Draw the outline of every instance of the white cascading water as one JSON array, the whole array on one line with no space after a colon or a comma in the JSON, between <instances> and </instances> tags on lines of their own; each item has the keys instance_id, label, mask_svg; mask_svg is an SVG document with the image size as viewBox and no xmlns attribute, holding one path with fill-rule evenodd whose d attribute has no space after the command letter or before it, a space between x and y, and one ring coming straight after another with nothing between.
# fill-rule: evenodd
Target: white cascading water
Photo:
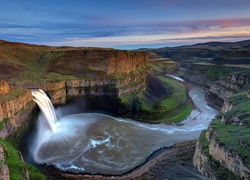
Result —
<instances>
[{"instance_id":1,"label":"white cascading water","mask_svg":"<svg viewBox=\"0 0 250 180\"><path fill-rule=\"evenodd\" d=\"M32 90L32 93L33 99L39 107L45 118L47 124L51 131L54 132L56 131L56 127L55 124L57 120L55 112L53 105L48 97L44 91L40 89L35 89L37 90Z\"/></svg>"},{"instance_id":2,"label":"white cascading water","mask_svg":"<svg viewBox=\"0 0 250 180\"><path fill-rule=\"evenodd\" d=\"M84 113L64 116L60 113L69 110L67 107L54 110L53 106L46 94L41 90L33 90L32 94L36 102L40 108L42 112L38 119L38 131L32 145L31 149L33 156L35 162L43 164L53 165L62 171L67 171L77 173L83 173L120 174L125 173L144 162L147 157L153 152L161 147L170 146L174 144L198 138L202 130L206 129L211 120L217 115L218 111L212 108L207 105L204 97L204 93L200 88L195 88L188 92L196 107L186 119L182 122L182 126L169 125L165 124L148 124L137 122L132 120L117 118L102 114L94 113ZM58 116L58 121L56 118L55 111Z\"/></svg>"}]
</instances>

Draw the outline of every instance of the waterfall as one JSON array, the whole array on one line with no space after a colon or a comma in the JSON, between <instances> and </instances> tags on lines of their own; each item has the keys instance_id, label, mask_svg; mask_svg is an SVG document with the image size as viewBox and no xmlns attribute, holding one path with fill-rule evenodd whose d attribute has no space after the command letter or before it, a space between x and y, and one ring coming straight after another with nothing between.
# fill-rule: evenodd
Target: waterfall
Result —
<instances>
[{"instance_id":1,"label":"waterfall","mask_svg":"<svg viewBox=\"0 0 250 180\"><path fill-rule=\"evenodd\" d=\"M40 89L34 89L36 90L32 90L32 93L33 99L39 107L46 121L46 123L49 129L53 132L57 131L56 130L56 128L55 124L57 120L54 108L52 103L44 91Z\"/></svg>"}]
</instances>

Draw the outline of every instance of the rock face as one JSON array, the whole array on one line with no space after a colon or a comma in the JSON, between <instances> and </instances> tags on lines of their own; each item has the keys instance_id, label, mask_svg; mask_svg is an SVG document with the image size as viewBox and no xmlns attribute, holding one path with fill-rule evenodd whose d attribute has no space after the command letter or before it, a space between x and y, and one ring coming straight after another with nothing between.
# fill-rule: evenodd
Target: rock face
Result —
<instances>
[{"instance_id":1,"label":"rock face","mask_svg":"<svg viewBox=\"0 0 250 180\"><path fill-rule=\"evenodd\" d=\"M201 140L205 134L205 132L202 133L200 138L197 142L196 144L195 151L193 158L193 162L195 167L201 172L208 177L214 179L216 179L216 166L213 166L213 162L209 159L212 159L208 156L210 155L206 152L208 150L204 148L206 146L206 142L202 141Z\"/></svg>"},{"instance_id":2,"label":"rock face","mask_svg":"<svg viewBox=\"0 0 250 180\"><path fill-rule=\"evenodd\" d=\"M9 172L8 165L3 163L6 161L5 160L4 149L5 151L5 146L1 144L0 145L0 168L1 180L9 180Z\"/></svg>"},{"instance_id":3,"label":"rock face","mask_svg":"<svg viewBox=\"0 0 250 180\"><path fill-rule=\"evenodd\" d=\"M95 78L91 79L75 80L71 80L67 81L66 85L67 87L67 95L71 96L80 95L85 95L89 94L94 95L106 95L121 96L142 88L141 93L145 91L146 85L146 71L142 69L142 71L136 74L128 74L124 77L122 77L118 79L105 79Z\"/></svg>"},{"instance_id":4,"label":"rock face","mask_svg":"<svg viewBox=\"0 0 250 180\"><path fill-rule=\"evenodd\" d=\"M5 79L0 81L0 137L5 138L19 127L24 124L32 113L33 108L37 108L33 102L31 93L28 88L40 88L46 91L49 95L53 104L65 104L69 100L87 97L90 104L98 104L101 108L105 106L110 106L106 109L114 113L119 112L118 114L125 113L130 107L129 103L126 111L126 106L121 103L121 98L131 95L131 102L127 102L132 104L134 97L142 95L146 89L147 83L147 69L148 53L141 51L127 51L111 49L91 48L80 48L62 47L64 48L35 46L15 43L13 44L5 42L1 52L11 53L11 58L18 64L22 63L29 68L40 67L42 71L48 73L43 77L37 76L40 82L15 84L17 81L10 80L10 86ZM28 65L20 60L27 56L32 57ZM12 52L13 46L17 48L17 52ZM61 78L55 79L52 77L59 77ZM3 53L3 57L7 56ZM63 78L65 74L67 77ZM48 75L49 73L53 76Z\"/></svg>"},{"instance_id":5,"label":"rock face","mask_svg":"<svg viewBox=\"0 0 250 180\"><path fill-rule=\"evenodd\" d=\"M250 145L249 141L250 125L250 102L248 96L249 90L246 91L246 87L242 85L249 80L249 74L245 72L241 73L237 73L237 75L231 75L229 79L234 84L230 85L241 92L235 93L226 99L221 109L221 113L212 121L207 131L202 133L196 145L196 148L193 160L195 165L197 169L209 177L215 179L219 179L223 178L228 179L236 179L234 178L249 179L250 177ZM241 81L234 81L237 76L240 80ZM241 91L237 88L241 87ZM238 77L242 77L244 75L243 79Z\"/></svg>"},{"instance_id":6,"label":"rock face","mask_svg":"<svg viewBox=\"0 0 250 180\"><path fill-rule=\"evenodd\" d=\"M179 69L180 68L180 64L176 62L169 58L162 58L158 57L156 53L151 52L149 58L148 57L149 65L153 70L153 73L156 75L164 75L168 73L171 73Z\"/></svg>"},{"instance_id":7,"label":"rock face","mask_svg":"<svg viewBox=\"0 0 250 180\"><path fill-rule=\"evenodd\" d=\"M236 73L229 75L227 78L213 82L209 90L209 92L217 95L217 96L225 101L227 98L238 92L243 91L241 90L245 87L244 86L250 83L250 78L247 74L243 73Z\"/></svg>"},{"instance_id":8,"label":"rock face","mask_svg":"<svg viewBox=\"0 0 250 180\"><path fill-rule=\"evenodd\" d=\"M185 79L190 82L196 84L204 86L208 88L214 83L219 80L226 80L227 78L227 76L234 72L238 72L242 71L247 70L247 68L241 67L236 67L226 66L220 65L220 66L212 64L202 64L196 63L198 64L192 64L190 68L188 68L184 76ZM236 76L232 77L228 77L229 79L232 78L234 78L230 81L237 83L240 83L241 80Z\"/></svg>"},{"instance_id":9,"label":"rock face","mask_svg":"<svg viewBox=\"0 0 250 180\"><path fill-rule=\"evenodd\" d=\"M30 91L28 90L13 90L8 93L5 97L1 99L0 104L0 122L1 126L0 127L0 137L4 139L7 136L13 132L20 126L24 124L29 118L35 105L33 101L32 100L32 96Z\"/></svg>"},{"instance_id":10,"label":"rock face","mask_svg":"<svg viewBox=\"0 0 250 180\"><path fill-rule=\"evenodd\" d=\"M5 94L9 92L10 90L7 82L5 81L7 80L0 80L0 96Z\"/></svg>"},{"instance_id":11,"label":"rock face","mask_svg":"<svg viewBox=\"0 0 250 180\"><path fill-rule=\"evenodd\" d=\"M42 89L47 92L47 93L51 99L52 103L55 104L65 104L66 102L66 81L58 81L60 82L48 83L37 86L37 88Z\"/></svg>"},{"instance_id":12,"label":"rock face","mask_svg":"<svg viewBox=\"0 0 250 180\"><path fill-rule=\"evenodd\" d=\"M249 82L248 68L239 67L223 66L218 66L209 64L194 64L186 71L185 75L185 79L190 82L196 84L203 86L204 86L209 89L207 94L207 98L210 105L216 107L214 108L220 109L222 106L224 101L229 97L238 92L242 91ZM233 73L235 72L242 72L240 73Z\"/></svg>"},{"instance_id":13,"label":"rock face","mask_svg":"<svg viewBox=\"0 0 250 180\"><path fill-rule=\"evenodd\" d=\"M188 68L184 76L185 79L190 82L196 84L208 87L210 87L212 83L212 80L208 77L205 75L206 70L207 72L208 67L203 65L197 64L192 64L190 68ZM209 67L212 68L213 68L213 66Z\"/></svg>"},{"instance_id":14,"label":"rock face","mask_svg":"<svg viewBox=\"0 0 250 180\"><path fill-rule=\"evenodd\" d=\"M8 144L8 147L5 142L0 139L0 179L3 180L7 180L17 178L14 173L18 174L19 171L20 178L29 180L30 179L28 170L27 169L24 164L23 158L21 153L17 151L12 147ZM14 164L10 165L8 164L9 162L8 158L13 158L14 156L18 159L14 159L15 162L10 162ZM11 174L10 168L13 168L13 165L19 166L14 168L16 168L16 172L15 172ZM20 164L17 164L18 163Z\"/></svg>"},{"instance_id":15,"label":"rock face","mask_svg":"<svg viewBox=\"0 0 250 180\"><path fill-rule=\"evenodd\" d=\"M94 50L84 49L82 50L73 50L53 51L52 53L53 59L52 57L50 69L52 71L57 71L61 73L68 70L89 71L94 71L101 72L107 74L114 74L112 73L118 74L129 73L132 71L139 69L147 63L148 57L148 52L132 51L119 50L109 49L96 49ZM85 72L80 72L83 73Z\"/></svg>"}]
</instances>

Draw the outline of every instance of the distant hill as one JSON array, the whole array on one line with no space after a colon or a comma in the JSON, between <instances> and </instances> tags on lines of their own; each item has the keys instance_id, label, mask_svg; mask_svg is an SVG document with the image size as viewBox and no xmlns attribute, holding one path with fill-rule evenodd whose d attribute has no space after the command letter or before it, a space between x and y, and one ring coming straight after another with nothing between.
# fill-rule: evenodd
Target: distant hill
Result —
<instances>
[{"instance_id":1,"label":"distant hill","mask_svg":"<svg viewBox=\"0 0 250 180\"><path fill-rule=\"evenodd\" d=\"M155 49L143 49L149 51L154 52L160 57L173 59L175 61L180 62L181 66L186 67L193 63L199 62L203 62L215 64L232 64L236 65L241 64L250 64L250 40L244 40L246 41L232 42L214 42L200 43L192 45L188 45L175 47L166 47Z\"/></svg>"}]
</instances>

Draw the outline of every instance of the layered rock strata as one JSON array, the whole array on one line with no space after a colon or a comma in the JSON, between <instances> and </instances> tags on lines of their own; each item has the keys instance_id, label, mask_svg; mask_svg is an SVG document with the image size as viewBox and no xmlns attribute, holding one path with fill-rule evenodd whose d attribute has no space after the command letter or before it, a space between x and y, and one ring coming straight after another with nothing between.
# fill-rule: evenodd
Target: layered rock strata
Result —
<instances>
[{"instance_id":1,"label":"layered rock strata","mask_svg":"<svg viewBox=\"0 0 250 180\"><path fill-rule=\"evenodd\" d=\"M148 58L148 53L141 51L130 51L110 49L94 49L96 50L88 49L77 49L75 50L62 50L52 51L50 55L52 57L50 61L51 63L50 67L50 71L56 71L61 73L68 72L67 70L71 70L78 71L84 75L91 74L91 71L100 72L106 74L118 74L129 73L132 71L137 70L146 65Z\"/></svg>"},{"instance_id":2,"label":"layered rock strata","mask_svg":"<svg viewBox=\"0 0 250 180\"><path fill-rule=\"evenodd\" d=\"M1 96L0 101L0 137L4 139L7 136L16 130L16 129L27 121L32 113L33 108L35 107L35 103L32 100L32 96L30 91L28 90L14 89L8 92L7 92ZM5 83L5 87L9 85ZM8 87L5 88L8 89Z\"/></svg>"},{"instance_id":3,"label":"layered rock strata","mask_svg":"<svg viewBox=\"0 0 250 180\"><path fill-rule=\"evenodd\" d=\"M228 98L234 94L241 91L245 88L246 85L250 84L250 76L247 75L247 71L246 73L242 72L243 73L235 73L228 76L224 79L223 79L213 82L209 89L209 93L212 93L217 95L217 96L225 101Z\"/></svg>"},{"instance_id":4,"label":"layered rock strata","mask_svg":"<svg viewBox=\"0 0 250 180\"><path fill-rule=\"evenodd\" d=\"M250 179L250 146L249 137L250 129L249 131L250 123L250 101L248 97L248 91L244 91L233 95L225 101L224 105L223 105L221 114L217 116L215 120L213 120L209 127L207 131L202 134L197 143L195 152L194 157L194 164L197 169L209 177L215 179L219 179L223 178L228 179Z\"/></svg>"},{"instance_id":5,"label":"layered rock strata","mask_svg":"<svg viewBox=\"0 0 250 180\"><path fill-rule=\"evenodd\" d=\"M9 92L10 91L9 86L6 80L0 80L0 96L5 94Z\"/></svg>"},{"instance_id":6,"label":"layered rock strata","mask_svg":"<svg viewBox=\"0 0 250 180\"><path fill-rule=\"evenodd\" d=\"M194 64L186 71L185 75L185 79L190 82L196 84L204 86L208 89L207 98L210 105L218 109L220 109L226 99L236 93L241 91L246 88L246 87L249 83L250 82L248 72L249 72L249 68L225 66L219 66L208 64L210 65L204 64Z\"/></svg>"},{"instance_id":7,"label":"layered rock strata","mask_svg":"<svg viewBox=\"0 0 250 180\"><path fill-rule=\"evenodd\" d=\"M32 109L36 107L29 89L38 88L45 90L50 97L53 104L64 104L72 98L77 99L81 96L91 96L88 101L93 104L104 104L100 108L107 106L111 106L107 110L114 112L119 111L119 114L126 112L126 108L121 102L120 98L133 94L133 96L139 96L143 94L146 88L147 67L148 53L140 51L126 51L110 49L90 48L70 48L65 47L60 49L55 47L48 51L49 47L45 47L33 46L40 51L37 56L33 56L32 62L36 66L38 66L48 73L59 73L62 75L55 75L60 79L49 79L50 76L45 75L45 79L48 78L48 81L44 81L42 77L38 77L39 83L35 82L26 84L13 84L13 80L10 89L6 80L0 80L0 137L5 138L13 132L27 120L32 113ZM21 54L22 51L29 53L25 50L32 48L32 45L17 45ZM63 78L64 74L69 74L73 76ZM104 101L111 102L105 105ZM13 45L7 43L8 47ZM120 112L120 108L125 110Z\"/></svg>"}]
</instances>

